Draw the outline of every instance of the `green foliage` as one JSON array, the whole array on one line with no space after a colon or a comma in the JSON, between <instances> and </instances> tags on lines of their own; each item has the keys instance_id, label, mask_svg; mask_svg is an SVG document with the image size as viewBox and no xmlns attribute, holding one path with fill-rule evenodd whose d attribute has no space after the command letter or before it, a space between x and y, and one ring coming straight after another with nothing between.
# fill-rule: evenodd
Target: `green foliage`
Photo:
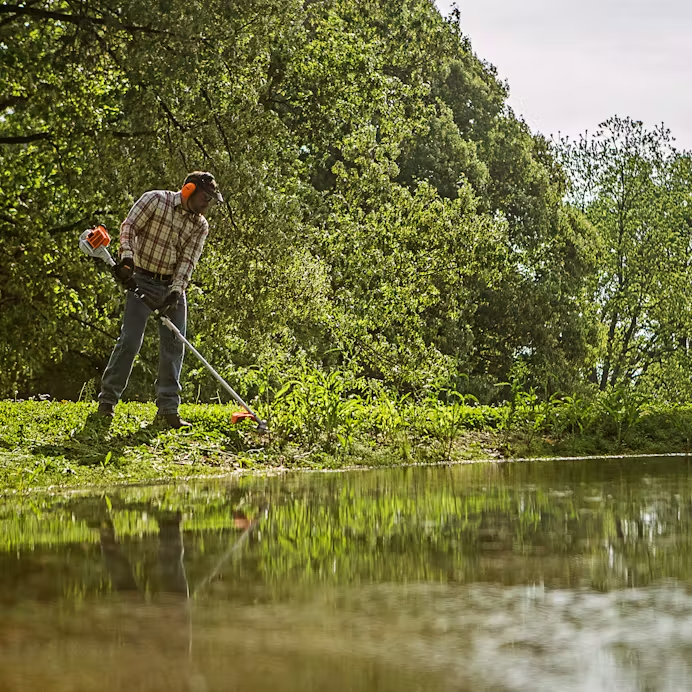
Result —
<instances>
[{"instance_id":1,"label":"green foliage","mask_svg":"<svg viewBox=\"0 0 692 692\"><path fill-rule=\"evenodd\" d=\"M221 404L184 404L180 413L195 424L191 430L175 431L162 429L155 422L156 405L133 402L119 404L112 423L96 415L93 402L0 401L0 488L27 491L35 487L102 485L236 473L247 468L262 471L278 467L338 468L351 465L447 462L494 457L543 456L640 452L672 452L689 450L692 427L692 407L662 404L631 388L588 389L573 396L540 398L521 370L514 372L510 385L511 400L499 406L480 405L474 397L446 388L417 397L384 389L379 381L344 376L342 372L304 370L255 403L260 416L269 420L269 434L259 435L250 421L231 425L232 408Z\"/></svg>"},{"instance_id":2,"label":"green foliage","mask_svg":"<svg viewBox=\"0 0 692 692\"><path fill-rule=\"evenodd\" d=\"M362 423L366 408L361 397L351 389L349 394L349 384L338 370L327 373L317 371L303 373L299 379L289 381L276 395L271 406L271 420L279 435L283 435L290 440L297 440L312 446L321 441L325 442L327 451L332 451L334 444L338 442L341 447L347 447L353 440L354 429Z\"/></svg>"},{"instance_id":3,"label":"green foliage","mask_svg":"<svg viewBox=\"0 0 692 692\"><path fill-rule=\"evenodd\" d=\"M393 188L391 197L365 216L350 212L365 204L360 187L347 180L343 198L325 230L323 252L332 268L335 322L332 333L340 347L369 376L376 376L403 389L439 385L454 364L463 369L472 358L473 340L472 325L482 289L495 283L501 274L506 250L505 226L503 220L476 214L476 201L470 188L462 189L456 200L442 200L428 184L421 184L413 194L402 188Z\"/></svg>"},{"instance_id":4,"label":"green foliage","mask_svg":"<svg viewBox=\"0 0 692 692\"><path fill-rule=\"evenodd\" d=\"M593 377L601 389L627 387L633 382L650 393L659 390L676 399L690 396L688 335L690 331L690 259L689 228L692 220L689 212L691 172L689 156L674 150L670 131L661 126L648 131L641 122L629 119L611 118L590 138L584 137L578 142L562 142L560 151L571 177L569 200L587 216L598 235L598 263L591 289L591 299L598 308L600 331L592 361Z\"/></svg>"},{"instance_id":5,"label":"green foliage","mask_svg":"<svg viewBox=\"0 0 692 692\"><path fill-rule=\"evenodd\" d=\"M446 390L442 393L447 401L442 401L436 396L431 396L421 404L426 412L424 432L439 444L439 452L443 460L451 460L454 445L464 429L472 428L476 422L473 415L473 409L465 403L469 399L476 401L475 397L465 396L455 391Z\"/></svg>"},{"instance_id":6,"label":"green foliage","mask_svg":"<svg viewBox=\"0 0 692 692\"><path fill-rule=\"evenodd\" d=\"M467 391L489 401L495 381L506 379L518 353L529 352L536 380L552 377L552 388L568 387L582 367L592 330L583 281L589 270L588 227L560 205L565 182L548 149L505 106L507 92L493 68L475 56L458 14L445 21L428 0L332 0L316 3L257 0L236 4L213 1L202 6L171 0L163 11L140 0L94 0L77 11L67 2L40 2L7 10L0 28L0 191L0 253L0 397L48 392L57 398L80 398L101 373L118 330L121 302L112 282L76 251L76 237L83 228L102 221L114 232L134 200L148 188L177 188L190 168L213 170L227 201L210 215L211 235L189 291L192 340L226 376L247 385L253 396L274 391L304 366L321 371L342 370L340 377L376 378L403 394L439 390L450 371L468 373ZM128 398L149 399L155 374L156 336L150 332L135 367ZM210 401L219 395L208 373L188 360L185 385L187 400Z\"/></svg>"},{"instance_id":7,"label":"green foliage","mask_svg":"<svg viewBox=\"0 0 692 692\"><path fill-rule=\"evenodd\" d=\"M148 188L177 188L190 169L213 170L227 201L210 214L211 235L189 291L191 339L223 375L273 412L285 438L334 450L352 448L363 428L410 451L408 407L427 399L434 425L415 434L431 435L449 457L460 425L469 426L482 407L462 405L463 399L502 403L502 384L524 367L521 385L512 389L504 431L522 436L531 448L550 429L557 437L593 429L589 416L601 416L620 445L641 422L632 418L644 399L683 402L692 395L690 276L690 156L673 150L670 132L625 118L611 118L591 137L552 146L513 115L495 68L476 57L458 10L445 20L428 0L332 0L316 3L271 0L197 5L170 0L163 11L140 0L92 0L82 7L47 0L6 8L0 28L0 360L0 396L91 400L118 331L123 299L103 269L77 254L77 236L85 227L104 222L114 234L132 202ZM148 401L156 374L157 336L153 328L147 333L126 397ZM184 383L186 401L223 401L208 372L188 358ZM598 401L581 392L588 380L605 392ZM456 404L438 411L436 401L444 391Z\"/></svg>"}]
</instances>

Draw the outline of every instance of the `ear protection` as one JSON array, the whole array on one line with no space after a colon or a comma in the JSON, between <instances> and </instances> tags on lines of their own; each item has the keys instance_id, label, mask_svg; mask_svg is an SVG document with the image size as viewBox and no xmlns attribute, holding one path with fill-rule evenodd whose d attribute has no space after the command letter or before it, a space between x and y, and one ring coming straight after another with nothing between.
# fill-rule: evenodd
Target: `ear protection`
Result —
<instances>
[{"instance_id":1,"label":"ear protection","mask_svg":"<svg viewBox=\"0 0 692 692\"><path fill-rule=\"evenodd\" d=\"M195 182L189 182L184 184L181 191L182 200L187 201L196 190L197 186Z\"/></svg>"},{"instance_id":2,"label":"ear protection","mask_svg":"<svg viewBox=\"0 0 692 692\"><path fill-rule=\"evenodd\" d=\"M204 173L196 180L192 180L184 184L181 190L182 200L187 201L197 189L198 183L202 188L206 185L211 187L214 183L214 179L212 175L208 173Z\"/></svg>"}]
</instances>

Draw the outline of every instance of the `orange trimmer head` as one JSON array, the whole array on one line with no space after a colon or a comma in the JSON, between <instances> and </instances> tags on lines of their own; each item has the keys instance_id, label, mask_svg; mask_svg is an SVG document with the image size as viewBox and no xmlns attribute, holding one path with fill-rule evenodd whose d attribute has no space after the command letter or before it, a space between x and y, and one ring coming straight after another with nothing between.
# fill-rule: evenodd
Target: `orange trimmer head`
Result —
<instances>
[{"instance_id":1,"label":"orange trimmer head","mask_svg":"<svg viewBox=\"0 0 692 692\"><path fill-rule=\"evenodd\" d=\"M258 423L257 431L263 433L268 431L267 422L258 418L259 417L248 411L242 410L233 412L231 418L231 423L236 424L244 420L249 419L254 421Z\"/></svg>"},{"instance_id":2,"label":"orange trimmer head","mask_svg":"<svg viewBox=\"0 0 692 692\"><path fill-rule=\"evenodd\" d=\"M255 420L255 417L250 413L246 411L236 411L232 413L231 420L232 424L236 424L241 421L247 419Z\"/></svg>"}]
</instances>

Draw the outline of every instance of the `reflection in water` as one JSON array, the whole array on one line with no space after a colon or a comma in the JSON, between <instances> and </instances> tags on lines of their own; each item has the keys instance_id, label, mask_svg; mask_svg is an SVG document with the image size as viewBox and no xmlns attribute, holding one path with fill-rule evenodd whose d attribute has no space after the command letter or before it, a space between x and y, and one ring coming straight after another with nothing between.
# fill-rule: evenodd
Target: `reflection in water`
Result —
<instances>
[{"instance_id":1,"label":"reflection in water","mask_svg":"<svg viewBox=\"0 0 692 692\"><path fill-rule=\"evenodd\" d=\"M159 587L161 591L181 595L187 600L190 595L183 560L184 552L181 529L181 512L157 516L159 545L158 558ZM108 518L100 525L100 547L113 589L117 591L137 591L138 587L129 561L122 551L115 537L115 531L112 520Z\"/></svg>"},{"instance_id":2,"label":"reflection in water","mask_svg":"<svg viewBox=\"0 0 692 692\"><path fill-rule=\"evenodd\" d=\"M180 680L190 679L189 663L192 650L192 626L189 599L189 589L183 560L184 552L181 528L182 516L180 512L163 512L155 516L158 526L158 547L155 577L149 582L155 584L154 593L169 594L173 596L169 599L166 614L167 632L162 639L167 649L167 656L178 663L180 667L176 672ZM99 533L101 552L113 591L123 593L139 593L140 589L130 562L116 538L112 520L108 518L101 522ZM122 627L119 616L115 615L108 629L122 641L122 636L127 630L129 615L125 613L126 627Z\"/></svg>"},{"instance_id":3,"label":"reflection in water","mask_svg":"<svg viewBox=\"0 0 692 692\"><path fill-rule=\"evenodd\" d=\"M584 462L549 462L305 475L192 486L121 489L107 496L13 501L0 508L0 652L0 689L5 690L317 690L692 690L692 619L690 530L692 489L686 458Z\"/></svg>"}]
</instances>

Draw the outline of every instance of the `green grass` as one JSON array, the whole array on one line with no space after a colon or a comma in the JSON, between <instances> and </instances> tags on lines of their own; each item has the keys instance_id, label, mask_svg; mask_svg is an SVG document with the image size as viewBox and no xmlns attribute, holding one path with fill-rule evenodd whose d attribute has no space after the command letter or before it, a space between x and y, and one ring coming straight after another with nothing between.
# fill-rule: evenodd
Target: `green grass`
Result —
<instances>
[{"instance_id":1,"label":"green grass","mask_svg":"<svg viewBox=\"0 0 692 692\"><path fill-rule=\"evenodd\" d=\"M181 414L193 423L192 429L168 430L156 425L154 404L134 402L118 404L113 421L97 416L95 402L0 401L0 493L54 487L109 486L248 472L269 472L281 468L341 468L360 465L379 466L501 458L688 452L692 435L692 409L688 406L657 406L649 402L629 400L621 393L606 393L587 401L570 398L540 401L530 393L517 398L513 405L483 406L447 392L419 400L350 390L336 377L297 380L276 395L271 406L258 412L270 421L270 433L260 436L251 421L231 425L233 407L217 404L182 405Z\"/></svg>"},{"instance_id":2,"label":"green grass","mask_svg":"<svg viewBox=\"0 0 692 692\"><path fill-rule=\"evenodd\" d=\"M156 425L154 404L131 402L118 404L113 422L96 415L96 404L29 400L20 402L0 401L0 492L53 487L109 486L114 484L150 482L200 476L213 476L250 471L265 472L287 467L321 469L360 465L389 466L409 462L440 461L440 455L451 450L456 458L487 458L493 454L494 443L480 440L480 432L470 429L463 440L435 417L441 413L436 407L425 414L424 407L403 407L395 415L381 416L381 402L355 405L353 400L341 407L328 402L320 412L314 402L301 412L292 408L288 414L277 404L268 434L258 434L252 421L231 425L232 406L203 404L181 406L181 415L194 424L191 429L169 430ZM440 435L439 444L431 435Z\"/></svg>"},{"instance_id":3,"label":"green grass","mask_svg":"<svg viewBox=\"0 0 692 692\"><path fill-rule=\"evenodd\" d=\"M16 403L0 401L0 488L21 490L36 487L146 482L182 477L228 473L252 464L254 454L249 443L253 435L248 424L242 430L233 428L230 423L230 410L220 406L184 406L181 412L196 424L192 429L178 431L162 429L155 421L156 408L153 404L131 403L119 404L113 421L95 416L96 404L85 403L26 401Z\"/></svg>"}]
</instances>

